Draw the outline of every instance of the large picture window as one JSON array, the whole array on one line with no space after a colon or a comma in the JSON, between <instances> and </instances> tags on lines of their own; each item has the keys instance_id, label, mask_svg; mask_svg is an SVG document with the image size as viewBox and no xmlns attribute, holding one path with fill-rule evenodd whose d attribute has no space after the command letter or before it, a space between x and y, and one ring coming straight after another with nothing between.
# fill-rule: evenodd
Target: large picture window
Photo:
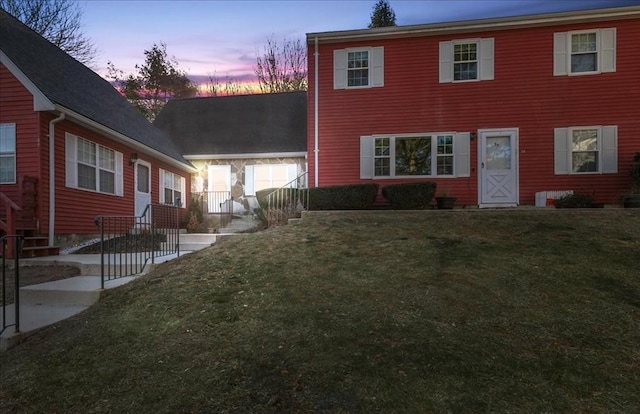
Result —
<instances>
[{"instance_id":1,"label":"large picture window","mask_svg":"<svg viewBox=\"0 0 640 414\"><path fill-rule=\"evenodd\" d=\"M8 123L4 124L0 124L0 183L5 184L12 184L16 183L16 125L13 123Z\"/></svg>"},{"instance_id":2,"label":"large picture window","mask_svg":"<svg viewBox=\"0 0 640 414\"><path fill-rule=\"evenodd\" d=\"M122 184L122 153L113 150L86 139L70 134L66 134L66 183L68 187L99 192L108 194L123 195Z\"/></svg>"},{"instance_id":3,"label":"large picture window","mask_svg":"<svg viewBox=\"0 0 640 414\"><path fill-rule=\"evenodd\" d=\"M459 176L468 176L469 166L469 133L458 134L452 133L436 133L432 134L385 136L361 137L361 178L425 177L434 176L450 177Z\"/></svg>"}]
</instances>

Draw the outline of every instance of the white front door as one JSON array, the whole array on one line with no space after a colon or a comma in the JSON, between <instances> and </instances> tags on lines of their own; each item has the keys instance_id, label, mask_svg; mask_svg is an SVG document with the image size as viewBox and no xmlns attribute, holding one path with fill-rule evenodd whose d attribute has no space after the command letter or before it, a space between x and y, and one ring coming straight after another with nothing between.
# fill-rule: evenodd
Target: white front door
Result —
<instances>
[{"instance_id":1,"label":"white front door","mask_svg":"<svg viewBox=\"0 0 640 414\"><path fill-rule=\"evenodd\" d=\"M498 130L479 130L479 167L481 172L479 176L479 187L480 207L513 207L518 205L518 190L517 141L518 129L502 129Z\"/></svg>"},{"instance_id":2,"label":"white front door","mask_svg":"<svg viewBox=\"0 0 640 414\"><path fill-rule=\"evenodd\" d=\"M138 159L135 164L135 215L138 217L142 216L146 208L151 202L151 178L150 180L151 167L150 163Z\"/></svg>"},{"instance_id":3,"label":"white front door","mask_svg":"<svg viewBox=\"0 0 640 414\"><path fill-rule=\"evenodd\" d=\"M230 198L231 184L231 165L209 165L208 170L208 194L207 198L208 210L209 213L218 213L222 212L221 205Z\"/></svg>"}]
</instances>

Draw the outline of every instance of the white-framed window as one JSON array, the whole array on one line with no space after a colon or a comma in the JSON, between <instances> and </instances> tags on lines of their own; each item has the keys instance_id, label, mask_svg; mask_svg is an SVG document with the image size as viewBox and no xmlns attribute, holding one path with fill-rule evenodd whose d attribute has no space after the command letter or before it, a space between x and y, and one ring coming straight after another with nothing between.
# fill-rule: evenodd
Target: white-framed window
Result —
<instances>
[{"instance_id":1,"label":"white-framed window","mask_svg":"<svg viewBox=\"0 0 640 414\"><path fill-rule=\"evenodd\" d=\"M16 123L4 123L0 125L0 184L16 184Z\"/></svg>"},{"instance_id":2,"label":"white-framed window","mask_svg":"<svg viewBox=\"0 0 640 414\"><path fill-rule=\"evenodd\" d=\"M440 83L460 82L490 80L494 79L494 38L484 38L482 39L472 39L445 41L439 43L439 79Z\"/></svg>"},{"instance_id":3,"label":"white-framed window","mask_svg":"<svg viewBox=\"0 0 640 414\"><path fill-rule=\"evenodd\" d=\"M66 187L122 196L123 192L123 154L79 136L67 133L65 139L66 173Z\"/></svg>"},{"instance_id":4,"label":"white-framed window","mask_svg":"<svg viewBox=\"0 0 640 414\"><path fill-rule=\"evenodd\" d=\"M423 177L468 177L470 170L469 158L470 140L470 133L445 133L410 134L361 137L360 176L364 179L380 178Z\"/></svg>"},{"instance_id":5,"label":"white-framed window","mask_svg":"<svg viewBox=\"0 0 640 414\"><path fill-rule=\"evenodd\" d=\"M245 187L244 189L245 195L254 195L258 191L269 188L279 188L289 184L293 187L297 187L296 179L298 175L298 168L297 164L255 164L255 165L245 165Z\"/></svg>"},{"instance_id":6,"label":"white-framed window","mask_svg":"<svg viewBox=\"0 0 640 414\"><path fill-rule=\"evenodd\" d=\"M554 162L555 174L586 174L617 173L617 126L582 126L578 127L557 128L554 131Z\"/></svg>"},{"instance_id":7,"label":"white-framed window","mask_svg":"<svg viewBox=\"0 0 640 414\"><path fill-rule=\"evenodd\" d=\"M616 28L608 28L554 33L554 76L596 74L616 71Z\"/></svg>"},{"instance_id":8,"label":"white-framed window","mask_svg":"<svg viewBox=\"0 0 640 414\"><path fill-rule=\"evenodd\" d=\"M384 47L366 47L364 48L354 48L334 50L334 89L368 88L375 87L380 87L384 85Z\"/></svg>"},{"instance_id":9,"label":"white-framed window","mask_svg":"<svg viewBox=\"0 0 640 414\"><path fill-rule=\"evenodd\" d=\"M159 171L160 194L159 201L162 204L169 204L181 207L186 207L186 178L172 172L161 169Z\"/></svg>"}]
</instances>

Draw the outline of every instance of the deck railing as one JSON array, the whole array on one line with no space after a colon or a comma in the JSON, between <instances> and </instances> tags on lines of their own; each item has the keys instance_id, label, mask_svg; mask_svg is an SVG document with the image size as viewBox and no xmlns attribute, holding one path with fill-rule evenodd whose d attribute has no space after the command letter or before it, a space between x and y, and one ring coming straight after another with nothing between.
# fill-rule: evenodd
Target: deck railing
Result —
<instances>
[{"instance_id":1,"label":"deck railing","mask_svg":"<svg viewBox=\"0 0 640 414\"><path fill-rule=\"evenodd\" d=\"M141 216L99 216L95 218L95 222L100 232L101 238L101 287L104 288L105 281L131 276L141 273L150 260L152 265L157 257L166 256L174 253L179 255L179 225L180 219L178 206L160 204L149 204Z\"/></svg>"},{"instance_id":2,"label":"deck railing","mask_svg":"<svg viewBox=\"0 0 640 414\"><path fill-rule=\"evenodd\" d=\"M1 269L2 277L1 283L2 293L1 297L2 301L2 326L0 330L0 335L9 327L14 326L16 333L20 331L20 294L19 296L20 280L19 274L20 266L19 259L23 243L23 237L15 235L5 235L0 238ZM8 303L9 299L8 294L8 289L10 285L13 291L14 319L13 323L8 321L7 314ZM7 260L9 248L16 253L13 262L13 271L8 270ZM13 273L13 287L9 284L10 273Z\"/></svg>"},{"instance_id":3,"label":"deck railing","mask_svg":"<svg viewBox=\"0 0 640 414\"><path fill-rule=\"evenodd\" d=\"M291 218L297 218L301 217L301 212L307 210L309 205L309 192L306 187L307 175L306 171L293 180L270 193L266 197L266 215L268 227L285 223Z\"/></svg>"},{"instance_id":4,"label":"deck railing","mask_svg":"<svg viewBox=\"0 0 640 414\"><path fill-rule=\"evenodd\" d=\"M192 202L196 202L200 204L200 208L204 215L210 215L218 217L220 221L219 226L220 228L225 227L232 221L233 207L233 198L230 191L204 191L202 192L192 193Z\"/></svg>"},{"instance_id":5,"label":"deck railing","mask_svg":"<svg viewBox=\"0 0 640 414\"><path fill-rule=\"evenodd\" d=\"M0 220L0 231L1 229L5 235L14 235L16 231L16 222L21 208L7 196L4 193L0 192L0 212L5 218L5 220ZM10 258L14 257L13 244L10 243L3 255L6 254Z\"/></svg>"}]
</instances>

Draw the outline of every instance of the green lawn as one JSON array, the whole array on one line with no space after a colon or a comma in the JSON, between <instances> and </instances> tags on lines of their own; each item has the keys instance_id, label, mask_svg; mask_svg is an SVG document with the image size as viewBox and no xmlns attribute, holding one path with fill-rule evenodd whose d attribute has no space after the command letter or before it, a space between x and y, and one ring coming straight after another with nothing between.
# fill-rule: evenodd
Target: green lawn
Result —
<instances>
[{"instance_id":1,"label":"green lawn","mask_svg":"<svg viewBox=\"0 0 640 414\"><path fill-rule=\"evenodd\" d=\"M341 413L640 413L640 211L616 209L578 210L530 210L508 211L455 211L314 213L299 224L223 240L215 246L162 265L136 281L110 292L92 309L31 337L26 343L1 355L0 412L41 413L226 413L314 412Z\"/></svg>"}]
</instances>

